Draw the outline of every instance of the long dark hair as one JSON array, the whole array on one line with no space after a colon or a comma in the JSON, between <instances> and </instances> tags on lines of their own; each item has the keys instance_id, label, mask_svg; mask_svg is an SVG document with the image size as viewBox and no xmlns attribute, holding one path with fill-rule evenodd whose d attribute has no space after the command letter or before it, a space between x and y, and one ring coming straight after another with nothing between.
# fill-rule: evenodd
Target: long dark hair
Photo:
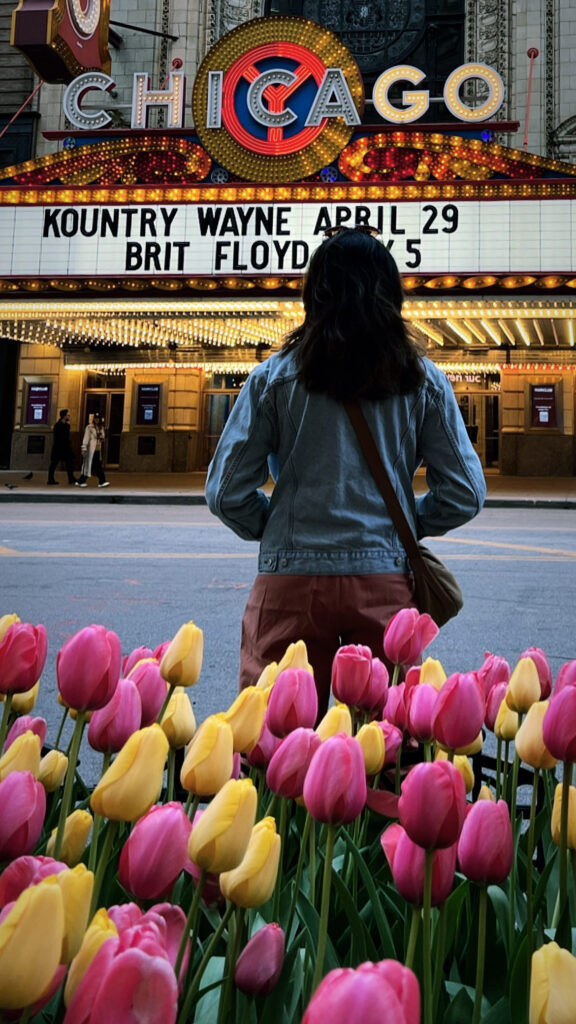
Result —
<instances>
[{"instance_id":1,"label":"long dark hair","mask_svg":"<svg viewBox=\"0 0 576 1024\"><path fill-rule=\"evenodd\" d=\"M410 336L402 315L403 291L397 266L387 247L369 234L353 229L344 229L323 242L312 255L303 286L302 296L305 313L304 323L289 334L282 349L293 353L298 367L298 378L307 390L326 393L337 399L360 398L379 399L395 394L405 394L417 389L425 378L419 348Z\"/></svg>"}]
</instances>

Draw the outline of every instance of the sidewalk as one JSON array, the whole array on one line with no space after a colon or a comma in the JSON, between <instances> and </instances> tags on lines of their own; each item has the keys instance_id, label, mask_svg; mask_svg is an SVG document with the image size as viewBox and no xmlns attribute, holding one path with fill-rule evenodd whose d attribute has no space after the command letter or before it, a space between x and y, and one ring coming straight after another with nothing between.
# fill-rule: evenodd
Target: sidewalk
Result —
<instances>
[{"instance_id":1,"label":"sidewalk","mask_svg":"<svg viewBox=\"0 0 576 1024\"><path fill-rule=\"evenodd\" d=\"M64 471L58 474L59 486L55 487L46 485L46 471L35 471L31 479L26 479L26 469L0 471L0 502L23 503L35 502L56 503L100 502L106 504L179 504L198 505L205 504L204 493L205 472L174 474L164 473L148 474L108 472L109 488L97 489L95 478L91 480L86 488L81 489L67 484ZM486 473L488 493L485 507L519 507L576 509L576 477L504 477L489 469ZM424 473L418 473L415 482L416 493L425 489Z\"/></svg>"}]
</instances>

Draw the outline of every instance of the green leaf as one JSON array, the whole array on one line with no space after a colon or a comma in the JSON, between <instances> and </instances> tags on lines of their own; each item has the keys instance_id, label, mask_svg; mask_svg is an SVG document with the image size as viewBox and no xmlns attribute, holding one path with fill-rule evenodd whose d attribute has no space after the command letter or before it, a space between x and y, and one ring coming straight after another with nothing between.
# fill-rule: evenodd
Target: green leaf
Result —
<instances>
[{"instance_id":1,"label":"green leaf","mask_svg":"<svg viewBox=\"0 0 576 1024\"><path fill-rule=\"evenodd\" d=\"M510 1006L514 1008L515 1019L522 1021L528 1019L530 964L528 952L528 938L525 936L517 945L510 960L509 991Z\"/></svg>"},{"instance_id":2,"label":"green leaf","mask_svg":"<svg viewBox=\"0 0 576 1024\"><path fill-rule=\"evenodd\" d=\"M510 906L508 897L500 887L492 885L488 887L488 896L493 907L497 921L499 934L509 959L510 959L510 951L508 948L508 937Z\"/></svg>"},{"instance_id":3,"label":"green leaf","mask_svg":"<svg viewBox=\"0 0 576 1024\"><path fill-rule=\"evenodd\" d=\"M514 1024L510 1010L510 1006L506 997L503 997L484 1014L482 1018L482 1024ZM520 1019L515 1011L514 1022Z\"/></svg>"},{"instance_id":4,"label":"green leaf","mask_svg":"<svg viewBox=\"0 0 576 1024\"><path fill-rule=\"evenodd\" d=\"M351 967L368 959L375 961L378 959L378 952L370 934L369 929L364 922L348 888L340 875L334 874L332 882L334 889L338 896L341 905L349 922L351 937L346 944L353 957L349 960ZM341 955L341 964L347 965L348 956Z\"/></svg>"},{"instance_id":5,"label":"green leaf","mask_svg":"<svg viewBox=\"0 0 576 1024\"><path fill-rule=\"evenodd\" d=\"M218 1017L218 1007L220 999L221 987L218 983L222 981L225 964L225 957L211 957L202 976L201 989L205 990L209 988L197 1001L193 1019L195 1024L214 1024Z\"/></svg>"},{"instance_id":6,"label":"green leaf","mask_svg":"<svg viewBox=\"0 0 576 1024\"><path fill-rule=\"evenodd\" d=\"M449 982L446 985L447 990L456 993L455 997L449 1005L443 1017L443 1024L463 1024L472 1020L473 1009L474 1005L473 991L463 986Z\"/></svg>"},{"instance_id":7,"label":"green leaf","mask_svg":"<svg viewBox=\"0 0 576 1024\"><path fill-rule=\"evenodd\" d=\"M304 894L300 893L297 902L297 911L301 919L309 938L309 947L311 954L313 964L314 962L318 942L319 928L319 915L315 908ZM339 966L339 960L333 945L329 934L328 934L326 947L325 966L324 964L325 973Z\"/></svg>"},{"instance_id":8,"label":"green leaf","mask_svg":"<svg viewBox=\"0 0 576 1024\"><path fill-rule=\"evenodd\" d=\"M378 954L380 958L390 957L395 959L397 954L393 937L388 921L383 911L382 905L371 874L364 860L349 835L344 830L342 834L351 852L354 863L365 885L372 907L375 922L381 942L381 947Z\"/></svg>"}]
</instances>

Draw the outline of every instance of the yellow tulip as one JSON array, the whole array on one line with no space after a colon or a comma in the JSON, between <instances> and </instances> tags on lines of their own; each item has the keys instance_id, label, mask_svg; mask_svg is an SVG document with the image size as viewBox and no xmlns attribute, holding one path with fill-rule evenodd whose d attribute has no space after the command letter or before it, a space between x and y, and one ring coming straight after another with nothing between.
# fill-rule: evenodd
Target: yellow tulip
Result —
<instances>
[{"instance_id":1,"label":"yellow tulip","mask_svg":"<svg viewBox=\"0 0 576 1024\"><path fill-rule=\"evenodd\" d=\"M201 725L187 748L180 774L181 785L189 792L201 797L212 796L219 791L230 778L233 770L233 733L231 727L224 719L223 713L208 717Z\"/></svg>"},{"instance_id":2,"label":"yellow tulip","mask_svg":"<svg viewBox=\"0 0 576 1024\"><path fill-rule=\"evenodd\" d=\"M77 865L83 855L93 823L93 819L89 812L78 808L66 818L63 839L58 859L64 862L70 867ZM52 832L47 844L46 855L53 858L57 831L56 827Z\"/></svg>"},{"instance_id":3,"label":"yellow tulip","mask_svg":"<svg viewBox=\"0 0 576 1024\"><path fill-rule=\"evenodd\" d=\"M435 659L429 657L424 660L420 669L419 683L426 683L431 685L437 690L441 689L447 677L441 662Z\"/></svg>"},{"instance_id":4,"label":"yellow tulip","mask_svg":"<svg viewBox=\"0 0 576 1024\"><path fill-rule=\"evenodd\" d=\"M0 641L2 640L6 632L10 626L21 621L19 617L16 613L8 613L0 617Z\"/></svg>"},{"instance_id":5,"label":"yellow tulip","mask_svg":"<svg viewBox=\"0 0 576 1024\"><path fill-rule=\"evenodd\" d=\"M551 832L553 840L556 845L560 846L561 818L562 788L562 783L559 783L555 788L552 814L551 819ZM570 786L568 805L568 824L567 843L568 849L576 850L576 787Z\"/></svg>"},{"instance_id":6,"label":"yellow tulip","mask_svg":"<svg viewBox=\"0 0 576 1024\"><path fill-rule=\"evenodd\" d=\"M576 989L576 958L568 951L562 948L554 941L543 946L532 955L530 990L529 1024L573 1024L575 1018L574 1009L574 993Z\"/></svg>"},{"instance_id":7,"label":"yellow tulip","mask_svg":"<svg viewBox=\"0 0 576 1024\"><path fill-rule=\"evenodd\" d=\"M54 792L60 787L66 775L68 764L68 759L65 754L52 748L40 761L38 779L42 784L47 792Z\"/></svg>"},{"instance_id":8,"label":"yellow tulip","mask_svg":"<svg viewBox=\"0 0 576 1024\"><path fill-rule=\"evenodd\" d=\"M275 661L265 666L256 684L259 689L268 690L271 688L278 674L279 670L278 664Z\"/></svg>"},{"instance_id":9,"label":"yellow tulip","mask_svg":"<svg viewBox=\"0 0 576 1024\"><path fill-rule=\"evenodd\" d=\"M79 951L89 920L89 914L94 882L94 875L83 864L79 864L75 867L47 877L39 884L58 887L62 895L64 911L64 932L59 963L70 963Z\"/></svg>"},{"instance_id":10,"label":"yellow tulip","mask_svg":"<svg viewBox=\"0 0 576 1024\"><path fill-rule=\"evenodd\" d=\"M172 749L178 749L187 745L192 738L196 730L196 723L191 702L183 687L177 687L171 696L161 722L161 726Z\"/></svg>"},{"instance_id":11,"label":"yellow tulip","mask_svg":"<svg viewBox=\"0 0 576 1024\"><path fill-rule=\"evenodd\" d=\"M480 788L477 799L480 800L487 800L495 802L495 797L491 789L488 785L483 784Z\"/></svg>"},{"instance_id":12,"label":"yellow tulip","mask_svg":"<svg viewBox=\"0 0 576 1024\"><path fill-rule=\"evenodd\" d=\"M174 686L192 686L197 682L201 671L203 655L203 631L190 621L182 625L168 647L160 663L160 673L167 683Z\"/></svg>"},{"instance_id":13,"label":"yellow tulip","mask_svg":"<svg viewBox=\"0 0 576 1024\"><path fill-rule=\"evenodd\" d=\"M162 789L164 768L169 746L168 741L160 725L155 724L134 732L129 738L95 788L90 799L90 805L94 813L112 820L130 822L135 821L148 811L158 799Z\"/></svg>"},{"instance_id":14,"label":"yellow tulip","mask_svg":"<svg viewBox=\"0 0 576 1024\"><path fill-rule=\"evenodd\" d=\"M541 699L541 684L536 666L532 658L526 657L519 660L511 675L506 692L506 701L509 708L521 714L525 714L534 703Z\"/></svg>"},{"instance_id":15,"label":"yellow tulip","mask_svg":"<svg viewBox=\"0 0 576 1024\"><path fill-rule=\"evenodd\" d=\"M242 753L249 753L257 743L260 736L266 712L267 702L267 692L255 686L249 686L241 691L233 703L224 714L224 719L231 727L234 739L234 751Z\"/></svg>"},{"instance_id":16,"label":"yellow tulip","mask_svg":"<svg viewBox=\"0 0 576 1024\"><path fill-rule=\"evenodd\" d=\"M281 672L288 668L299 668L307 670L313 674L313 667L309 664L306 645L304 641L300 640L295 643L291 643L286 650L281 660L278 665L277 675Z\"/></svg>"},{"instance_id":17,"label":"yellow tulip","mask_svg":"<svg viewBox=\"0 0 576 1024\"><path fill-rule=\"evenodd\" d=\"M96 912L85 933L79 951L71 962L66 981L64 993L64 1003L68 1006L79 984L99 949L108 939L118 935L117 927L107 914L106 909L102 908Z\"/></svg>"},{"instance_id":18,"label":"yellow tulip","mask_svg":"<svg viewBox=\"0 0 576 1024\"><path fill-rule=\"evenodd\" d=\"M64 901L60 889L41 884L24 889L0 925L0 1008L6 1010L23 1008L36 1002L48 988L59 964L65 929Z\"/></svg>"},{"instance_id":19,"label":"yellow tulip","mask_svg":"<svg viewBox=\"0 0 576 1024\"><path fill-rule=\"evenodd\" d=\"M356 735L356 739L360 744L364 757L365 771L368 776L373 776L379 773L383 766L385 758L385 743L384 734L382 730L376 722L372 722L362 726Z\"/></svg>"},{"instance_id":20,"label":"yellow tulip","mask_svg":"<svg viewBox=\"0 0 576 1024\"><path fill-rule=\"evenodd\" d=\"M494 732L497 739L508 742L514 739L518 730L518 715L516 711L511 710L507 703L506 698L504 698L500 706L494 725Z\"/></svg>"},{"instance_id":21,"label":"yellow tulip","mask_svg":"<svg viewBox=\"0 0 576 1024\"><path fill-rule=\"evenodd\" d=\"M343 731L347 736L352 736L352 721L350 711L347 705L337 702L331 707L330 707L316 728L316 732L320 737L322 741Z\"/></svg>"},{"instance_id":22,"label":"yellow tulip","mask_svg":"<svg viewBox=\"0 0 576 1024\"><path fill-rule=\"evenodd\" d=\"M32 688L22 693L17 693L13 694L12 703L12 710L15 714L20 715L28 714L33 710L38 696L40 681L38 681Z\"/></svg>"},{"instance_id":23,"label":"yellow tulip","mask_svg":"<svg viewBox=\"0 0 576 1024\"><path fill-rule=\"evenodd\" d=\"M460 773L464 781L467 794L471 793L474 787L475 779L471 761L467 756L459 754L454 756L453 762L454 766ZM448 759L448 753L438 746L434 756L435 761Z\"/></svg>"},{"instance_id":24,"label":"yellow tulip","mask_svg":"<svg viewBox=\"0 0 576 1024\"><path fill-rule=\"evenodd\" d=\"M543 719L547 709L549 700L535 702L529 709L515 737L515 746L517 754L522 761L536 769L548 769L557 764L557 759L550 753L543 740Z\"/></svg>"},{"instance_id":25,"label":"yellow tulip","mask_svg":"<svg viewBox=\"0 0 576 1024\"><path fill-rule=\"evenodd\" d=\"M215 796L197 823L193 826L188 843L188 853L191 860L204 870L214 873L229 871L238 866L245 854L255 819L257 803L257 793L251 779L229 780Z\"/></svg>"},{"instance_id":26,"label":"yellow tulip","mask_svg":"<svg viewBox=\"0 0 576 1024\"><path fill-rule=\"evenodd\" d=\"M38 778L40 768L41 752L41 741L38 735L29 730L16 738L0 759L0 782L11 772L16 771L28 771Z\"/></svg>"},{"instance_id":27,"label":"yellow tulip","mask_svg":"<svg viewBox=\"0 0 576 1024\"><path fill-rule=\"evenodd\" d=\"M274 817L266 817L254 825L245 854L240 864L235 868L220 874L219 883L223 896L238 906L246 908L254 908L267 902L274 890L278 872L281 848L281 840L276 831L276 823Z\"/></svg>"}]
</instances>

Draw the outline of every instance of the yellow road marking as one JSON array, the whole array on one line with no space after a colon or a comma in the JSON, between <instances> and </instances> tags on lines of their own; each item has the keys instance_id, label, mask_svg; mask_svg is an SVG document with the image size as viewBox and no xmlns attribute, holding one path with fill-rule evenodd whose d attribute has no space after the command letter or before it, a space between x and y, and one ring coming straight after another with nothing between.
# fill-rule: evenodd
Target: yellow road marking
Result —
<instances>
[{"instance_id":1,"label":"yellow road marking","mask_svg":"<svg viewBox=\"0 0 576 1024\"><path fill-rule=\"evenodd\" d=\"M487 541L475 539L453 538L446 538L434 538L453 544L460 544L478 547L486 547L510 549L519 551L536 552L544 554L563 555L572 558L576 558L576 550L569 550L535 546L492 541Z\"/></svg>"}]
</instances>

